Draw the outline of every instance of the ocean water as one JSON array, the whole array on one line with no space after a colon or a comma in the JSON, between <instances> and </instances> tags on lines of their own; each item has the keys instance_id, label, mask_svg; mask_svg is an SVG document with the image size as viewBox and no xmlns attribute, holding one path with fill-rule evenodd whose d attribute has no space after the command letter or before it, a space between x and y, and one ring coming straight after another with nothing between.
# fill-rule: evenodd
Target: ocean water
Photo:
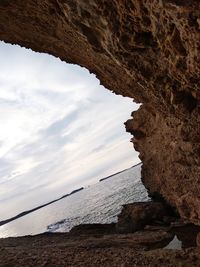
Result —
<instances>
[{"instance_id":1,"label":"ocean water","mask_svg":"<svg viewBox=\"0 0 200 267\"><path fill-rule=\"evenodd\" d=\"M139 201L148 201L148 196L146 191L140 180L141 165L138 165L127 170L108 179L88 187L68 197L62 199L50 205L29 214L16 220L2 226L0 226L0 238L29 235L33 235L45 232L67 232L74 226L83 223L107 223L116 222L117 216L120 212L123 204Z\"/></svg>"}]
</instances>

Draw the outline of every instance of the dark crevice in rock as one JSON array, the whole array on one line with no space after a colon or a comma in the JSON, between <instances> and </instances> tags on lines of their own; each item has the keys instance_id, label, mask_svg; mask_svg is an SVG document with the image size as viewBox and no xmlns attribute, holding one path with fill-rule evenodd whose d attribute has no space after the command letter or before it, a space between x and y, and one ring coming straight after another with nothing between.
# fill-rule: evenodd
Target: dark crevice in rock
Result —
<instances>
[{"instance_id":1,"label":"dark crevice in rock","mask_svg":"<svg viewBox=\"0 0 200 267\"><path fill-rule=\"evenodd\" d=\"M182 91L177 91L174 96L174 100L173 103L178 105L182 105L186 110L187 111L191 113L197 106L198 102L198 100L194 98L190 92Z\"/></svg>"},{"instance_id":2,"label":"dark crevice in rock","mask_svg":"<svg viewBox=\"0 0 200 267\"><path fill-rule=\"evenodd\" d=\"M162 195L157 192L149 192L149 197L153 200L151 201L162 203L163 207L164 205L165 210L167 210L169 216L179 219L177 218L180 218L180 216L175 208L173 207L168 203L167 202Z\"/></svg>"}]
</instances>

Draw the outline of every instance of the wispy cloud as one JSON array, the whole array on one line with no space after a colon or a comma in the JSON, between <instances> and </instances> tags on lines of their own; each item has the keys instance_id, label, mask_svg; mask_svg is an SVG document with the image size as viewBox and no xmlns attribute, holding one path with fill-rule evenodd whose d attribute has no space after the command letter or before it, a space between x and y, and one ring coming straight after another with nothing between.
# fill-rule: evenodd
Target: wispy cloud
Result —
<instances>
[{"instance_id":1,"label":"wispy cloud","mask_svg":"<svg viewBox=\"0 0 200 267\"><path fill-rule=\"evenodd\" d=\"M37 53L15 46L0 43L0 56L1 60L0 73L0 122L1 126L0 141L0 213L4 214L1 219L11 216L23 210L50 200L68 192L78 186L85 185L134 164L138 161L137 155L129 142L130 136L125 131L123 122L128 119L132 111L138 107L130 99L117 96L101 86L95 76L90 74L87 70L74 65L69 65L51 56Z\"/></svg>"}]
</instances>

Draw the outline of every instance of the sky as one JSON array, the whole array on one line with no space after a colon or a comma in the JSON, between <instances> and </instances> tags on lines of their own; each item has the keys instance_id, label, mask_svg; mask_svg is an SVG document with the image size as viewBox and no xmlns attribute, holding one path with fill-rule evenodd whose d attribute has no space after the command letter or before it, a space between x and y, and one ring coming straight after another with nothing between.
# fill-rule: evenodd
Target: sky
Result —
<instances>
[{"instance_id":1,"label":"sky","mask_svg":"<svg viewBox=\"0 0 200 267\"><path fill-rule=\"evenodd\" d=\"M52 56L46 54L36 53L31 50L0 42L0 169L0 220L10 217L24 210L29 209L61 196L77 188L95 183L100 179L135 164L139 162L138 155L134 150L130 141L131 135L125 132L124 122L129 119L132 111L137 109L138 105L128 98L118 96L101 86L99 80L87 70L76 65L70 65Z\"/></svg>"}]
</instances>

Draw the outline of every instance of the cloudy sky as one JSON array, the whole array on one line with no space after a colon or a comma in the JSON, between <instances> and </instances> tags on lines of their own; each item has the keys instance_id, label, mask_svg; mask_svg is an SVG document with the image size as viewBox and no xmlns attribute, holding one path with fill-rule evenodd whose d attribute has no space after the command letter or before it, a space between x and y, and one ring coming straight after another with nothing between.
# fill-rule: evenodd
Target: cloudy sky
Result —
<instances>
[{"instance_id":1,"label":"cloudy sky","mask_svg":"<svg viewBox=\"0 0 200 267\"><path fill-rule=\"evenodd\" d=\"M61 196L78 187L94 183L101 178L140 162L129 141L131 137L125 130L123 123L129 118L132 111L138 106L130 99L115 95L101 86L95 76L90 74L87 70L75 65L69 65L49 55L36 53L32 51L0 42L0 123L1 127L0 134L0 208L1 220L14 215L24 210Z\"/></svg>"}]
</instances>

